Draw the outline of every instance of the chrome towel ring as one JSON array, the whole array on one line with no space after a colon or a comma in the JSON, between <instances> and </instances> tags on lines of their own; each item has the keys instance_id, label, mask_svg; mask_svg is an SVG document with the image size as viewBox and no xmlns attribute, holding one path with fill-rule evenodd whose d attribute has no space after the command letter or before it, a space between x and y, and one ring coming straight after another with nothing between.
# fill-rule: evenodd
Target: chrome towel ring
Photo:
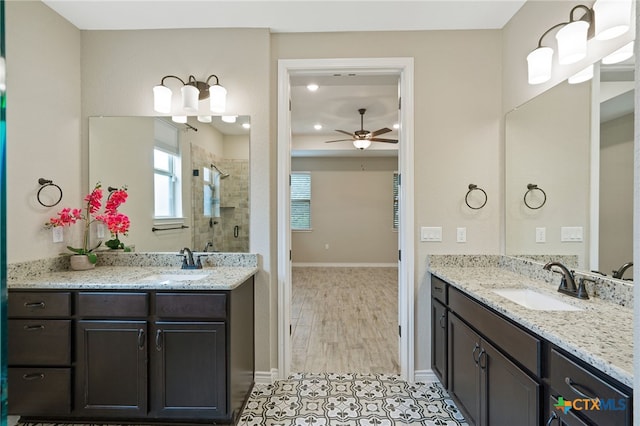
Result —
<instances>
[{"instance_id":1,"label":"chrome towel ring","mask_svg":"<svg viewBox=\"0 0 640 426\"><path fill-rule=\"evenodd\" d=\"M41 186L37 193L37 200L42 206L47 207L51 207L55 206L60 203L63 196L63 191L58 185L54 184L52 180L42 178L38 178L38 182ZM44 189L50 187L56 188L59 193L57 200L51 204L44 203L41 199L41 193Z\"/></svg>"},{"instance_id":2,"label":"chrome towel ring","mask_svg":"<svg viewBox=\"0 0 640 426\"><path fill-rule=\"evenodd\" d=\"M523 200L525 205L530 209L540 209L546 203L547 197L545 191L538 187L538 185L529 183L528 185L527 183L527 190L524 195ZM543 198L541 203L540 204L536 206L532 206L527 200L527 196L531 194L532 195L534 191L539 191L542 195Z\"/></svg>"},{"instance_id":3,"label":"chrome towel ring","mask_svg":"<svg viewBox=\"0 0 640 426\"><path fill-rule=\"evenodd\" d=\"M474 184L469 184L468 187L468 192L466 193L465 200L466 205L470 208L476 210L483 208L486 204L488 200L488 197L486 192L481 188ZM484 198L484 201L478 206L472 206L469 202L469 198L470 194L474 191L479 191L483 194Z\"/></svg>"}]
</instances>

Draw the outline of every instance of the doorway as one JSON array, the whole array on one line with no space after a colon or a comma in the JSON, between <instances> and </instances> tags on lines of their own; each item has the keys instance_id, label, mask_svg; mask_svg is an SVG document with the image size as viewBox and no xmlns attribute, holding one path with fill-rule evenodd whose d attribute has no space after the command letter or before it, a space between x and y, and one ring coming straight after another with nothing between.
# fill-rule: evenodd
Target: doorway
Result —
<instances>
[{"instance_id":1,"label":"doorway","mask_svg":"<svg viewBox=\"0 0 640 426\"><path fill-rule=\"evenodd\" d=\"M413 297L414 293L413 200L413 58L371 58L369 59L338 59L280 60L278 70L278 270L279 295L278 306L278 376L283 379L289 376L291 365L291 295L292 291L290 200L289 186L291 171L291 120L290 109L291 89L290 78L307 73L373 73L392 75L397 75L399 80L398 90L400 114L399 129L398 169L401 183L398 187L399 198L398 261L398 331L400 374L404 380L413 380L414 372L414 318Z\"/></svg>"}]
</instances>

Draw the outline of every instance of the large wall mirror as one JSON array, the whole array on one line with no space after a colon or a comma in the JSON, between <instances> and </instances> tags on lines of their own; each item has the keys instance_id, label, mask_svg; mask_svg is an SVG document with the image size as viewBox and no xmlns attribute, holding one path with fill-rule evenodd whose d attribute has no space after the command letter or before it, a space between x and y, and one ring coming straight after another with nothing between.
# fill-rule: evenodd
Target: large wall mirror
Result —
<instances>
[{"instance_id":1,"label":"large wall mirror","mask_svg":"<svg viewBox=\"0 0 640 426\"><path fill-rule=\"evenodd\" d=\"M126 186L130 197L120 210L129 216L131 225L128 235L120 240L137 251L176 252L186 246L195 251L249 252L249 138L250 116L237 116L234 122L223 122L220 117L213 117L212 123L200 123L193 116L185 123L173 123L169 117L90 117L89 122L89 186L100 181L105 192L111 187L116 188Z\"/></svg>"},{"instance_id":2,"label":"large wall mirror","mask_svg":"<svg viewBox=\"0 0 640 426\"><path fill-rule=\"evenodd\" d=\"M597 65L594 81L573 85L563 82L507 114L506 121L505 169L506 177L506 254L515 256L532 257L536 255L574 255L579 270L596 270L612 278L632 279L632 268L624 268L632 261L633 167L634 109L634 66L633 60L612 66Z\"/></svg>"}]
</instances>

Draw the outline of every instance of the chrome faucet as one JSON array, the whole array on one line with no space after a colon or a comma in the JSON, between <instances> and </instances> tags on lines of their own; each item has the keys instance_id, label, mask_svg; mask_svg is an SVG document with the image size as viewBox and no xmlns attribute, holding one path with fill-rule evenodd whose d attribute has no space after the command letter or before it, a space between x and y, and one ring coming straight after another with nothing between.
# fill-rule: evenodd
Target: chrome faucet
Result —
<instances>
[{"instance_id":1,"label":"chrome faucet","mask_svg":"<svg viewBox=\"0 0 640 426\"><path fill-rule=\"evenodd\" d=\"M626 270L633 266L633 262L628 262L624 264L616 271L615 269L613 272L613 278L619 279L623 279L624 274Z\"/></svg>"},{"instance_id":2,"label":"chrome faucet","mask_svg":"<svg viewBox=\"0 0 640 426\"><path fill-rule=\"evenodd\" d=\"M580 279L580 284L576 286L574 275L566 266L559 262L549 262L544 265L543 269L556 273L562 274L562 277L558 292L574 297L585 299L589 298L584 285L584 279ZM560 271L551 268L553 266L559 267Z\"/></svg>"},{"instance_id":3,"label":"chrome faucet","mask_svg":"<svg viewBox=\"0 0 640 426\"><path fill-rule=\"evenodd\" d=\"M201 260L199 255L198 257L197 264L194 260L193 254L191 250L187 247L180 250L179 254L183 256L182 269L202 269L202 265Z\"/></svg>"},{"instance_id":4,"label":"chrome faucet","mask_svg":"<svg viewBox=\"0 0 640 426\"><path fill-rule=\"evenodd\" d=\"M209 247L213 248L213 246L212 242L207 242L203 250L203 252L207 252Z\"/></svg>"}]
</instances>

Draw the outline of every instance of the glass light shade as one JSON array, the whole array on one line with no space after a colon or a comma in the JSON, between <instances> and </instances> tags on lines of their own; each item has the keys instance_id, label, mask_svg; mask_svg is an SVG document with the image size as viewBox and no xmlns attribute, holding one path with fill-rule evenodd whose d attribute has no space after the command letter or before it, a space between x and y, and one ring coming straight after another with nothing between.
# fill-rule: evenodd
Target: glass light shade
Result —
<instances>
[{"instance_id":1,"label":"glass light shade","mask_svg":"<svg viewBox=\"0 0 640 426\"><path fill-rule=\"evenodd\" d=\"M199 90L194 86L189 85L185 85L181 88L182 98L182 105L183 109L187 112L198 112Z\"/></svg>"},{"instance_id":2,"label":"glass light shade","mask_svg":"<svg viewBox=\"0 0 640 426\"><path fill-rule=\"evenodd\" d=\"M593 63L586 68L582 70L570 77L569 76L568 83L571 84L576 84L584 82L589 80L593 78L594 72L594 68Z\"/></svg>"},{"instance_id":3,"label":"glass light shade","mask_svg":"<svg viewBox=\"0 0 640 426\"><path fill-rule=\"evenodd\" d=\"M204 115L206 116L199 115L197 118L198 121L204 123L211 123L212 121L212 117L209 115Z\"/></svg>"},{"instance_id":4,"label":"glass light shade","mask_svg":"<svg viewBox=\"0 0 640 426\"><path fill-rule=\"evenodd\" d=\"M221 114L225 112L226 108L226 100L227 90L223 87L217 84L209 87L209 91L210 95L210 109L212 113Z\"/></svg>"},{"instance_id":5,"label":"glass light shade","mask_svg":"<svg viewBox=\"0 0 640 426\"><path fill-rule=\"evenodd\" d=\"M187 116L185 115L182 115L178 116L172 116L172 121L177 122L175 123L180 123L182 124L187 123Z\"/></svg>"},{"instance_id":6,"label":"glass light shade","mask_svg":"<svg viewBox=\"0 0 640 426\"><path fill-rule=\"evenodd\" d=\"M634 52L634 42L632 41L626 45L610 54L602 59L602 64L614 64L625 61L633 56Z\"/></svg>"},{"instance_id":7,"label":"glass light shade","mask_svg":"<svg viewBox=\"0 0 640 426\"><path fill-rule=\"evenodd\" d=\"M362 139L364 140L355 140L353 141L353 145L357 148L363 150L367 148L371 145L371 141L367 139Z\"/></svg>"},{"instance_id":8,"label":"glass light shade","mask_svg":"<svg viewBox=\"0 0 640 426\"><path fill-rule=\"evenodd\" d=\"M243 123L242 126L245 129L250 129L251 126L250 123Z\"/></svg>"},{"instance_id":9,"label":"glass light shade","mask_svg":"<svg viewBox=\"0 0 640 426\"><path fill-rule=\"evenodd\" d=\"M221 120L226 123L235 123L237 118L237 116L236 115L232 115L228 116L227 115L223 115L222 117L221 115Z\"/></svg>"},{"instance_id":10,"label":"glass light shade","mask_svg":"<svg viewBox=\"0 0 640 426\"><path fill-rule=\"evenodd\" d=\"M539 47L533 51L527 56L528 70L528 81L531 85L544 83L551 78L552 63L553 49L549 47Z\"/></svg>"},{"instance_id":11,"label":"glass light shade","mask_svg":"<svg viewBox=\"0 0 640 426\"><path fill-rule=\"evenodd\" d=\"M589 24L585 21L574 21L564 26L556 33L556 37L558 45L558 62L563 65L575 63L586 57L587 49L587 35Z\"/></svg>"},{"instance_id":12,"label":"glass light shade","mask_svg":"<svg viewBox=\"0 0 640 426\"><path fill-rule=\"evenodd\" d=\"M171 111L172 91L167 87L162 85L158 85L153 87L154 101L154 111L161 113L170 113Z\"/></svg>"},{"instance_id":13,"label":"glass light shade","mask_svg":"<svg viewBox=\"0 0 640 426\"><path fill-rule=\"evenodd\" d=\"M595 22L595 38L599 40L607 40L612 39L621 35L628 31L630 27L632 0L597 0L593 7L595 14L594 20Z\"/></svg>"}]
</instances>

